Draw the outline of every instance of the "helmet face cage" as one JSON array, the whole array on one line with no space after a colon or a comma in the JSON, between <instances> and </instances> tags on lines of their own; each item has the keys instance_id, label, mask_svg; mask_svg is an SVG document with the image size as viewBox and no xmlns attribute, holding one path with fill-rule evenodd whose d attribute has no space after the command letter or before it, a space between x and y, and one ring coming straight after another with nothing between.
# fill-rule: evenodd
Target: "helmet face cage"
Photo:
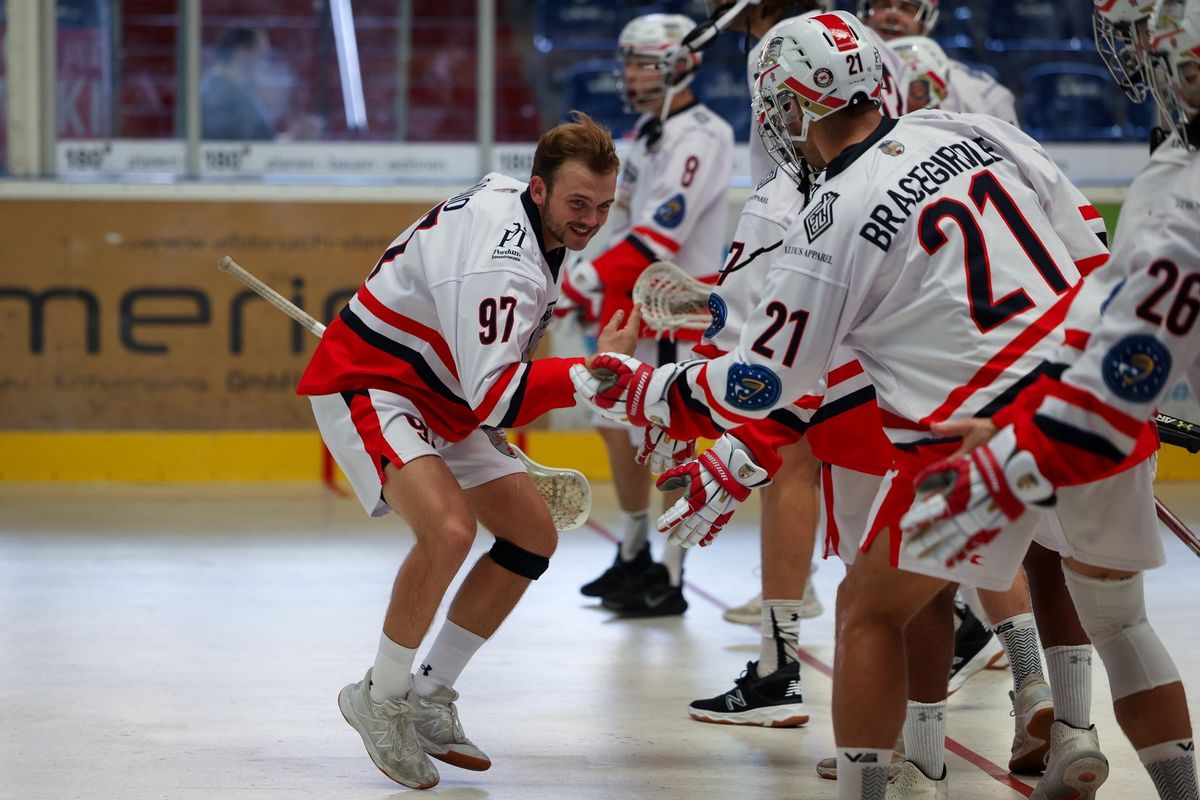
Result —
<instances>
[{"instance_id":1,"label":"helmet face cage","mask_svg":"<svg viewBox=\"0 0 1200 800\"><path fill-rule=\"evenodd\" d=\"M798 99L788 90L777 91L765 83L760 75L758 90L753 99L752 108L759 137L772 160L803 190L809 182L810 172L807 163L795 149L794 142L804 140L807 136L808 121L805 117L801 136L794 137L787 127L801 118Z\"/></svg>"},{"instance_id":2,"label":"helmet face cage","mask_svg":"<svg viewBox=\"0 0 1200 800\"><path fill-rule=\"evenodd\" d=\"M1140 103L1146 99L1148 91L1147 25L1155 4L1154 0L1095 0L1093 26L1097 49L1117 84L1133 102Z\"/></svg>"},{"instance_id":3,"label":"helmet face cage","mask_svg":"<svg viewBox=\"0 0 1200 800\"><path fill-rule=\"evenodd\" d=\"M1189 141L1187 128L1198 110L1183 100L1180 93L1187 88L1196 93L1197 77L1200 73L1200 0L1160 0L1157 10L1149 24L1150 45L1148 58L1150 91L1159 107L1161 117L1189 149L1200 149L1200 141ZM1185 73L1193 76L1190 88L1185 78Z\"/></svg>"},{"instance_id":4,"label":"helmet face cage","mask_svg":"<svg viewBox=\"0 0 1200 800\"><path fill-rule=\"evenodd\" d=\"M618 63L616 74L617 88L627 113L638 113L643 110L635 106L662 99L664 107L669 103L670 97L690 84L701 61L701 55L682 48L683 37L696 26L692 20L682 15L668 14L649 14L634 18L628 23L620 34L616 56ZM630 59L639 60L646 72L657 73L657 80L653 81L651 87L631 96L626 80L626 65Z\"/></svg>"},{"instance_id":5,"label":"helmet face cage","mask_svg":"<svg viewBox=\"0 0 1200 800\"><path fill-rule=\"evenodd\" d=\"M921 26L920 34L928 36L935 26L939 16L938 0L859 0L858 7L858 16L865 24L874 5L886 2L891 6L904 2L919 7L914 18Z\"/></svg>"}]
</instances>

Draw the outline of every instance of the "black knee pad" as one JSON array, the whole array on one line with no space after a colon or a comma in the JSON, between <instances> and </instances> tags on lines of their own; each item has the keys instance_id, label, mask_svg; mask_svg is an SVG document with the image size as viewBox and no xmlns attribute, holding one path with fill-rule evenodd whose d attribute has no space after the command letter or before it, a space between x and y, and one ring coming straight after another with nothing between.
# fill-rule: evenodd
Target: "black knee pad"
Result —
<instances>
[{"instance_id":1,"label":"black knee pad","mask_svg":"<svg viewBox=\"0 0 1200 800\"><path fill-rule=\"evenodd\" d=\"M488 554L497 565L525 578L536 580L545 572L549 565L549 558L524 549L507 540L497 537Z\"/></svg>"}]
</instances>

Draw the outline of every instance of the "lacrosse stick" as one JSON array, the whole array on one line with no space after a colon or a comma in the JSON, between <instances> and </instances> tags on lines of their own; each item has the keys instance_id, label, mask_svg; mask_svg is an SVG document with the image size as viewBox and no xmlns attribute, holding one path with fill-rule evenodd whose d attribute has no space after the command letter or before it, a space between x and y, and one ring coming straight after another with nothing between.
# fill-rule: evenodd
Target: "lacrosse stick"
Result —
<instances>
[{"instance_id":1,"label":"lacrosse stick","mask_svg":"<svg viewBox=\"0 0 1200 800\"><path fill-rule=\"evenodd\" d=\"M659 261L652 264L643 271L634 286L632 294L633 302L642 308L643 322L654 331L670 336L677 330L706 330L712 323L712 315L708 305L712 287L692 277L671 262Z\"/></svg>"},{"instance_id":2,"label":"lacrosse stick","mask_svg":"<svg viewBox=\"0 0 1200 800\"><path fill-rule=\"evenodd\" d=\"M515 446L509 445L525 467L548 508L558 532L574 531L586 522L590 513L591 501L590 485L584 475L577 470L550 468L533 461ZM239 265L228 255L218 261L218 268L234 276L268 302L318 337L323 335L325 326Z\"/></svg>"},{"instance_id":3,"label":"lacrosse stick","mask_svg":"<svg viewBox=\"0 0 1200 800\"><path fill-rule=\"evenodd\" d=\"M1200 452L1200 424L1190 422L1157 412L1155 418L1161 442L1167 444L1183 447L1191 453Z\"/></svg>"},{"instance_id":4,"label":"lacrosse stick","mask_svg":"<svg viewBox=\"0 0 1200 800\"><path fill-rule=\"evenodd\" d=\"M1155 497L1156 512L1159 520L1187 546L1195 555L1200 556L1200 538L1172 511L1159 499Z\"/></svg>"}]
</instances>

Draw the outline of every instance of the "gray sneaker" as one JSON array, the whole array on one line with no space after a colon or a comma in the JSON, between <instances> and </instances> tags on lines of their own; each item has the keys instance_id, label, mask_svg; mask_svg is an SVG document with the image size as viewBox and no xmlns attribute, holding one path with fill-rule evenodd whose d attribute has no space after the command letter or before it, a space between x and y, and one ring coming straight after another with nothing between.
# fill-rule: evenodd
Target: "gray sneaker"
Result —
<instances>
[{"instance_id":1,"label":"gray sneaker","mask_svg":"<svg viewBox=\"0 0 1200 800\"><path fill-rule=\"evenodd\" d=\"M435 786L439 780L438 771L423 750L418 736L413 726L413 711L409 703L402 699L390 699L380 703L374 702L370 695L371 673L370 668L361 682L346 685L338 695L338 705L345 719L360 735L367 751L375 765L389 778L410 788L425 789Z\"/></svg>"},{"instance_id":2,"label":"gray sneaker","mask_svg":"<svg viewBox=\"0 0 1200 800\"><path fill-rule=\"evenodd\" d=\"M492 763L489 757L465 736L455 703L460 695L453 688L438 686L429 696L423 696L414 690L408 695L412 708L412 720L421 746L429 756L461 768L479 771L488 770Z\"/></svg>"},{"instance_id":3,"label":"gray sneaker","mask_svg":"<svg viewBox=\"0 0 1200 800\"><path fill-rule=\"evenodd\" d=\"M1086 729L1075 728L1055 719L1050 728L1050 744L1044 776L1031 796L1031 800L1061 800L1066 797L1072 800L1094 800L1098 789L1108 777L1109 766L1106 758L1099 749L1097 732L1094 725Z\"/></svg>"}]
</instances>

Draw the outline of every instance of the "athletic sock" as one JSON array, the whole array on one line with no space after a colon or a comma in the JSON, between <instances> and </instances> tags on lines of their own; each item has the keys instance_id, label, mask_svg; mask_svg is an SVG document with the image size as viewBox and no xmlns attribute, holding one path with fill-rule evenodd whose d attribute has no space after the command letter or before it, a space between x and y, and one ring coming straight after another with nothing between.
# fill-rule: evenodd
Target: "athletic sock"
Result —
<instances>
[{"instance_id":1,"label":"athletic sock","mask_svg":"<svg viewBox=\"0 0 1200 800\"><path fill-rule=\"evenodd\" d=\"M994 631L1002 644L1009 660L1015 692L1020 690L1029 675L1043 676L1043 671L1040 653L1040 644L1035 619L1032 613L1024 613L1002 620L996 624Z\"/></svg>"},{"instance_id":2,"label":"athletic sock","mask_svg":"<svg viewBox=\"0 0 1200 800\"><path fill-rule=\"evenodd\" d=\"M427 696L440 686L452 687L469 661L486 640L447 619L413 678L413 685L419 694Z\"/></svg>"},{"instance_id":3,"label":"athletic sock","mask_svg":"<svg viewBox=\"0 0 1200 800\"><path fill-rule=\"evenodd\" d=\"M416 655L416 649L404 647L390 640L385 634L381 633L377 654L373 665L370 692L372 701L379 703L388 699L405 697L412 687L411 669Z\"/></svg>"},{"instance_id":4,"label":"athletic sock","mask_svg":"<svg viewBox=\"0 0 1200 800\"><path fill-rule=\"evenodd\" d=\"M941 777L945 762L946 700L935 703L925 703L909 700L903 730L903 736L906 758L912 761L927 775L936 779Z\"/></svg>"},{"instance_id":5,"label":"athletic sock","mask_svg":"<svg viewBox=\"0 0 1200 800\"><path fill-rule=\"evenodd\" d=\"M763 677L797 660L798 640L802 600L763 600L761 614L761 632L758 674Z\"/></svg>"},{"instance_id":6,"label":"athletic sock","mask_svg":"<svg viewBox=\"0 0 1200 800\"><path fill-rule=\"evenodd\" d=\"M662 564L666 567L669 577L669 584L674 587L680 586L682 581L683 563L686 550L678 545L671 544L667 544L664 549L662 556Z\"/></svg>"},{"instance_id":7,"label":"athletic sock","mask_svg":"<svg viewBox=\"0 0 1200 800\"><path fill-rule=\"evenodd\" d=\"M1046 664L1056 718L1075 728L1086 729L1090 727L1090 713L1092 689L1092 667L1093 649L1091 645L1057 646L1045 649Z\"/></svg>"},{"instance_id":8,"label":"athletic sock","mask_svg":"<svg viewBox=\"0 0 1200 800\"><path fill-rule=\"evenodd\" d=\"M892 749L854 748L838 747L836 752L837 764L837 783L836 796L837 800L885 800L888 784L888 768L891 762Z\"/></svg>"},{"instance_id":9,"label":"athletic sock","mask_svg":"<svg viewBox=\"0 0 1200 800\"><path fill-rule=\"evenodd\" d=\"M1198 785L1193 739L1184 739L1165 742L1138 750L1138 756L1152 779L1161 800L1198 800L1200 793Z\"/></svg>"},{"instance_id":10,"label":"athletic sock","mask_svg":"<svg viewBox=\"0 0 1200 800\"><path fill-rule=\"evenodd\" d=\"M649 522L647 509L635 512L621 512L622 532L622 539L620 549L620 557L624 562L633 561L637 555L647 543Z\"/></svg>"}]
</instances>

